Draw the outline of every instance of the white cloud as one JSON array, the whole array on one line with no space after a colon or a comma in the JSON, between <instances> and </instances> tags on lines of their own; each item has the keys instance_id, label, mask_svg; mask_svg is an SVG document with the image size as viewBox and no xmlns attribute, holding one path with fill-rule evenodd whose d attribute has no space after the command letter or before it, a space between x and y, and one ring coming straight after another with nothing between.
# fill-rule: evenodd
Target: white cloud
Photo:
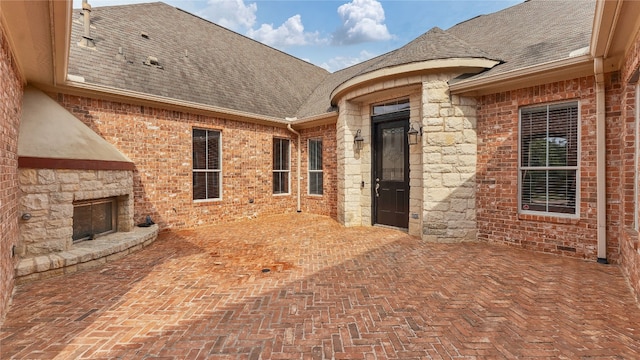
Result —
<instances>
[{"instance_id":1,"label":"white cloud","mask_svg":"<svg viewBox=\"0 0 640 360\"><path fill-rule=\"evenodd\" d=\"M245 4L243 0L207 0L207 7L200 11L198 15L226 28L239 32L250 29L254 26L256 20L257 4L253 3Z\"/></svg>"},{"instance_id":2,"label":"white cloud","mask_svg":"<svg viewBox=\"0 0 640 360\"><path fill-rule=\"evenodd\" d=\"M371 41L380 41L392 39L392 37L384 23L385 17L383 8L380 2L376 0L353 0L349 3L343 4L338 8L338 12L343 22L342 27L335 32L333 38L333 43L340 45L345 44L345 45Z\"/></svg>"},{"instance_id":3,"label":"white cloud","mask_svg":"<svg viewBox=\"0 0 640 360\"><path fill-rule=\"evenodd\" d=\"M282 47L298 45L305 45L322 42L318 33L305 33L300 14L291 17L278 27L274 28L272 24L262 24L261 27L256 30L250 29L247 32L247 36L270 46L277 47Z\"/></svg>"},{"instance_id":4,"label":"white cloud","mask_svg":"<svg viewBox=\"0 0 640 360\"><path fill-rule=\"evenodd\" d=\"M319 65L317 65L325 69L330 72L334 72L357 64L375 57L375 54L369 52L365 50L362 50L357 57L342 56L338 56L331 59Z\"/></svg>"},{"instance_id":5,"label":"white cloud","mask_svg":"<svg viewBox=\"0 0 640 360\"><path fill-rule=\"evenodd\" d=\"M277 28L272 24L263 24L255 30L256 23L257 3L253 3L245 4L244 0L208 0L206 8L198 13L199 15L217 24L240 33L243 33L249 37L270 46L280 48L291 46L328 43L329 41L325 39L321 39L318 32L305 32L301 17L299 14L292 16Z\"/></svg>"}]
</instances>

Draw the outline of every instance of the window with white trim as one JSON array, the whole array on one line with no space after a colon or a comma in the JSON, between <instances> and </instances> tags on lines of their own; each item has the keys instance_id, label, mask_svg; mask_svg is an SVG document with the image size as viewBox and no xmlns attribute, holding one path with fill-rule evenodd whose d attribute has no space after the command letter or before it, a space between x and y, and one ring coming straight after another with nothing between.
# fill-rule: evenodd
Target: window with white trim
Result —
<instances>
[{"instance_id":1,"label":"window with white trim","mask_svg":"<svg viewBox=\"0 0 640 360\"><path fill-rule=\"evenodd\" d=\"M273 141L273 194L288 194L290 186L290 143L288 139L274 138Z\"/></svg>"},{"instance_id":2,"label":"window with white trim","mask_svg":"<svg viewBox=\"0 0 640 360\"><path fill-rule=\"evenodd\" d=\"M323 193L322 146L322 139L309 139L308 144L308 180L309 195L322 195Z\"/></svg>"},{"instance_id":3,"label":"window with white trim","mask_svg":"<svg viewBox=\"0 0 640 360\"><path fill-rule=\"evenodd\" d=\"M193 128L192 133L193 165L193 200L210 200L221 199L221 135L220 131L216 131Z\"/></svg>"},{"instance_id":4,"label":"window with white trim","mask_svg":"<svg viewBox=\"0 0 640 360\"><path fill-rule=\"evenodd\" d=\"M578 215L579 175L579 142L579 109L578 102L571 102L523 108L520 111L520 117L519 130L520 134L519 151L519 208L522 213L539 213L559 215Z\"/></svg>"}]
</instances>

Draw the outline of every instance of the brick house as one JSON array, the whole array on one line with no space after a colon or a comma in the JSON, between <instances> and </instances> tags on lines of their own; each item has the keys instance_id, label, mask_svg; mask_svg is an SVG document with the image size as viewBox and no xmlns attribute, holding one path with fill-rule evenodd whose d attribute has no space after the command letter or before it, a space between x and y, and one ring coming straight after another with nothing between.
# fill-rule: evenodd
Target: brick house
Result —
<instances>
[{"instance_id":1,"label":"brick house","mask_svg":"<svg viewBox=\"0 0 640 360\"><path fill-rule=\"evenodd\" d=\"M4 314L16 282L63 273L125 254L152 241L159 230L169 230L285 212L310 212L330 216L346 226L391 225L429 242L485 241L581 259L619 264L636 292L640 296L639 209L639 144L640 3L625 0L567 1L530 0L499 12L474 18L445 30L434 28L399 49L333 74L165 4L158 3L72 10L70 1L0 2L0 168L0 265L0 311ZM78 249L98 241L106 244L91 256ZM149 218L156 224L145 229L134 224L145 224Z\"/></svg>"}]
</instances>

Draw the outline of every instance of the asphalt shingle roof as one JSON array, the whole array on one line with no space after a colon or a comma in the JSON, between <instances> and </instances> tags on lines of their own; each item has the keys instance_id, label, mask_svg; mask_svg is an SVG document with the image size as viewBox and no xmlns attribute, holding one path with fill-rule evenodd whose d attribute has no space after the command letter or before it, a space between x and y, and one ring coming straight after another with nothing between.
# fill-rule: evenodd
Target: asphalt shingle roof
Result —
<instances>
[{"instance_id":1,"label":"asphalt shingle roof","mask_svg":"<svg viewBox=\"0 0 640 360\"><path fill-rule=\"evenodd\" d=\"M553 61L569 58L572 52L589 46L595 10L595 0L528 0L528 1L492 14L479 16L449 28L447 32L458 37L503 60L504 63L475 77L483 77Z\"/></svg>"},{"instance_id":2,"label":"asphalt shingle roof","mask_svg":"<svg viewBox=\"0 0 640 360\"><path fill-rule=\"evenodd\" d=\"M528 0L523 3L492 14L479 16L456 25L447 30L433 28L401 48L331 74L325 70L166 4L156 3L94 8L91 14L96 51L76 46L82 34L82 23L76 17L73 24L69 74L83 76L87 82L279 118L296 116L302 118L334 111L330 103L330 94L336 87L352 78L381 69L422 61L451 58L481 58L503 61L500 65L473 77L483 77L570 57L571 52L589 46L596 0ZM156 56L162 68L142 64L149 56ZM126 60L116 58L121 46ZM140 36L144 31L148 38Z\"/></svg>"},{"instance_id":3,"label":"asphalt shingle roof","mask_svg":"<svg viewBox=\"0 0 640 360\"><path fill-rule=\"evenodd\" d=\"M69 74L84 77L87 83L91 83L258 114L282 118L293 115L316 87L329 73L323 69L279 51L164 3L143 4L94 8L91 13L92 35L96 45L96 50L79 47L77 43L82 35L82 24L78 19L78 9L74 13L70 54ZM149 56L156 57L162 68L142 64ZM116 59L120 47L127 60ZM141 36L144 31L148 38Z\"/></svg>"},{"instance_id":4,"label":"asphalt shingle roof","mask_svg":"<svg viewBox=\"0 0 640 360\"><path fill-rule=\"evenodd\" d=\"M474 46L439 28L435 27L404 46L398 49L332 74L323 81L299 110L298 116L302 117L318 113L327 107L331 93L336 87L354 77L386 68L423 61L453 58L483 58L495 60L500 60L493 58L486 52Z\"/></svg>"}]
</instances>

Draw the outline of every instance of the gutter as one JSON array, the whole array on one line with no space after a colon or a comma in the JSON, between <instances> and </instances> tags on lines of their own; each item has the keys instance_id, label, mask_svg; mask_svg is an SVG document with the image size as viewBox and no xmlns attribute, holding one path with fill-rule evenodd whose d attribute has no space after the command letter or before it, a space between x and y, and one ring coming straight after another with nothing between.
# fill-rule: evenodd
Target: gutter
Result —
<instances>
[{"instance_id":1,"label":"gutter","mask_svg":"<svg viewBox=\"0 0 640 360\"><path fill-rule=\"evenodd\" d=\"M287 124L287 129L293 133L297 135L298 139L297 154L297 212L300 213L301 211L301 134L292 128L291 123ZM291 119L294 120L296 119Z\"/></svg>"},{"instance_id":2,"label":"gutter","mask_svg":"<svg viewBox=\"0 0 640 360\"><path fill-rule=\"evenodd\" d=\"M314 115L298 119L296 118L285 118L291 123L289 124L295 125L299 128L304 127L304 128L309 127L320 125L324 125L328 124L335 123L339 112L336 108L336 110L316 115Z\"/></svg>"},{"instance_id":3,"label":"gutter","mask_svg":"<svg viewBox=\"0 0 640 360\"><path fill-rule=\"evenodd\" d=\"M604 67L604 60L601 56L594 59L594 71L596 83L596 127L597 157L596 161L597 177L597 197L596 201L597 215L597 258L598 263L607 264L607 255L606 210L606 134L605 129L606 123Z\"/></svg>"},{"instance_id":4,"label":"gutter","mask_svg":"<svg viewBox=\"0 0 640 360\"><path fill-rule=\"evenodd\" d=\"M99 85L90 84L84 82L84 78L80 76L68 75L68 78L64 85L54 87L44 84L37 84L38 88L58 92L64 92L74 95L87 96L93 93L98 93L104 99L114 100L129 103L134 99L144 103L154 103L147 105L154 106L160 104L183 108L182 111L189 110L196 110L221 116L231 120L238 120L284 127L290 124L305 127L310 127L335 123L338 111L332 111L299 119L294 117L284 119L236 110L171 98L134 91Z\"/></svg>"},{"instance_id":5,"label":"gutter","mask_svg":"<svg viewBox=\"0 0 640 360\"><path fill-rule=\"evenodd\" d=\"M69 75L74 79L66 82L66 86L57 88L57 91L68 89L74 89L84 91L98 92L107 97L111 96L121 100L128 99L126 102L130 103L132 98L139 100L186 108L199 110L224 115L233 119L241 119L244 121L251 120L264 123L278 124L282 126L291 122L275 117L260 115L252 113L224 108L187 101L170 98L162 96L148 94L135 91L119 89L118 88L84 83L84 78L77 76Z\"/></svg>"}]
</instances>

